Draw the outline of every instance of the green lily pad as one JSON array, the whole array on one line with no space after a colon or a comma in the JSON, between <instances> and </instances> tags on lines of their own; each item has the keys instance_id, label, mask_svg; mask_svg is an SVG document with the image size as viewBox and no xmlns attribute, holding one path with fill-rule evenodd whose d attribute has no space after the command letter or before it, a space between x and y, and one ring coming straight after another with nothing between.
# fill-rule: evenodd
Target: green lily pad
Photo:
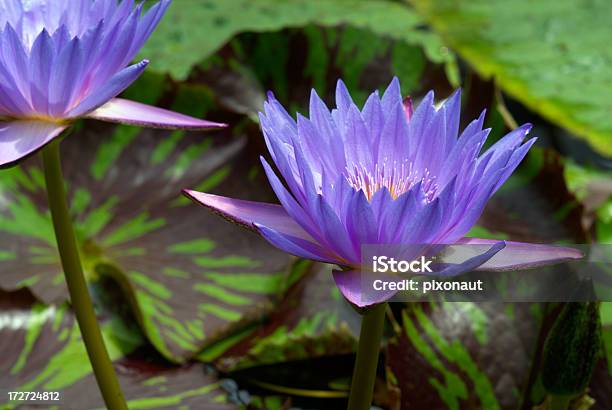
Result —
<instances>
[{"instance_id":1,"label":"green lily pad","mask_svg":"<svg viewBox=\"0 0 612 410\"><path fill-rule=\"evenodd\" d=\"M612 57L608 43L612 33L609 22L612 17L612 9L607 1L578 2L571 0L551 0L536 2L521 0L509 2L502 0L410 0L415 7L454 50L465 59L485 78L493 77L503 90L552 122L568 129L590 143L592 147L607 155L612 155L612 118L609 114L612 108L609 96L612 92L608 62Z\"/></svg>"},{"instance_id":2,"label":"green lily pad","mask_svg":"<svg viewBox=\"0 0 612 410\"><path fill-rule=\"evenodd\" d=\"M302 27L312 24L324 26L336 26L344 24L356 28L367 29L379 36L386 37L408 44L422 47L430 60L437 63L445 63L452 78L457 82L457 70L453 55L446 50L436 34L420 29L423 19L411 9L396 2L384 0L367 1L351 0L330 1L324 0L293 0L280 2L273 0L201 0L172 5L158 28L141 52L141 56L151 59L151 67L159 71L171 73L176 79L185 79L194 66L215 52L237 34L245 32L268 32L275 31L288 27ZM272 66L278 62L273 60Z\"/></svg>"},{"instance_id":3,"label":"green lily pad","mask_svg":"<svg viewBox=\"0 0 612 410\"><path fill-rule=\"evenodd\" d=\"M331 267L302 260L294 270L292 277L298 279L289 289L284 298L272 314L261 324L247 328L241 332L199 353L198 359L205 361L214 361L216 367L226 372L252 367L340 354L352 353L356 347L359 333L360 317L341 296L335 285L331 275ZM305 274L300 273L304 269L309 269Z\"/></svg>"},{"instance_id":4,"label":"green lily pad","mask_svg":"<svg viewBox=\"0 0 612 410\"><path fill-rule=\"evenodd\" d=\"M121 285L146 336L165 357L177 363L185 362L204 347L244 323L268 312L280 288L291 258L274 249L256 235L248 233L203 210L180 195L181 188L192 188L215 192L223 195L260 200L272 200L273 196L262 179L263 175L251 171L260 168L255 156L250 154L246 138L225 133L191 133L158 131L88 122L62 143L63 163L76 230L87 278L94 283L100 276L111 276ZM46 303L66 301L67 293L55 246L39 159L32 158L19 167L0 173L0 242L4 244L0 254L0 289L11 290L26 287ZM187 100L192 114L201 115L213 103L203 87L182 87L176 92L175 106L180 107Z\"/></svg>"},{"instance_id":5,"label":"green lily pad","mask_svg":"<svg viewBox=\"0 0 612 410\"><path fill-rule=\"evenodd\" d=\"M2 310L0 317L0 344L4 357L0 364L0 384L3 388L3 393L0 397L0 409L48 408L53 409L73 408L78 409L103 409L104 404L93 375L74 315L67 304L55 305L44 305L37 302L25 291L11 293L0 292L0 306ZM103 321L101 327L109 354L114 363L125 396L130 409L196 409L205 404L210 409L230 409L235 407L227 403L227 395L220 387L215 375L206 373L201 365L193 364L176 367L158 364L144 353L136 351L145 342L137 327L129 326L114 316ZM42 403L10 401L6 391L58 392L51 395L58 400L49 400Z\"/></svg>"}]
</instances>

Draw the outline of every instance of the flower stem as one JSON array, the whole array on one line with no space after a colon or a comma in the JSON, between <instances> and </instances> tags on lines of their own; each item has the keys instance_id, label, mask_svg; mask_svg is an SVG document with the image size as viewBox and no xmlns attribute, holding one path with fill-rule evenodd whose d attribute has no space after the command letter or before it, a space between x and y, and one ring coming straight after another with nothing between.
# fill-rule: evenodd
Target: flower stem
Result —
<instances>
[{"instance_id":1,"label":"flower stem","mask_svg":"<svg viewBox=\"0 0 612 410\"><path fill-rule=\"evenodd\" d=\"M348 410L369 410L371 406L373 396L379 352L383 333L386 308L386 302L375 306L367 310L363 315L358 348L351 386L348 406Z\"/></svg>"},{"instance_id":2,"label":"flower stem","mask_svg":"<svg viewBox=\"0 0 612 410\"><path fill-rule=\"evenodd\" d=\"M85 280L78 251L77 244L69 214L60 160L59 145L60 141L56 140L50 143L43 151L44 171L49 203L58 247L71 301L88 355L100 390L107 408L114 410L128 410L112 364L105 346Z\"/></svg>"}]
</instances>

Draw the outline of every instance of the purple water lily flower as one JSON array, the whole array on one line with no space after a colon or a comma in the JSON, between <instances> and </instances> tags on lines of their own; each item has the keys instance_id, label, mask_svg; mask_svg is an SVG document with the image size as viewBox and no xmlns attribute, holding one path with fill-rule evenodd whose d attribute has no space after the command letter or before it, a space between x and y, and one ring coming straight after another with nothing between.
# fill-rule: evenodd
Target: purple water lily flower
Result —
<instances>
[{"instance_id":1,"label":"purple water lily flower","mask_svg":"<svg viewBox=\"0 0 612 410\"><path fill-rule=\"evenodd\" d=\"M484 112L459 134L460 92L456 92L439 108L434 107L434 92L429 92L414 112L410 99L402 100L399 82L394 78L381 99L376 91L371 95L360 112L341 80L335 92L337 108L330 110L313 90L310 101L310 119L297 114L297 123L270 93L260 120L268 149L286 185L282 182L265 159L261 159L270 183L282 205L252 202L191 191L184 192L209 209L258 232L273 245L293 255L340 266L341 270L333 271L336 284L349 301L361 307L379 303L392 296L393 292L365 295L362 289L360 268L363 244L469 244L486 245L482 254L448 268L439 274L454 275L475 269L504 270L531 267L556 261L581 257L580 252L571 249L464 237L480 216L488 200L512 173L535 142L535 138L523 142L532 126L527 124L515 129L497 142L485 152L480 153L490 129L483 129Z\"/></svg>"},{"instance_id":2,"label":"purple water lily flower","mask_svg":"<svg viewBox=\"0 0 612 410\"><path fill-rule=\"evenodd\" d=\"M148 64L147 60L128 66L153 31L170 4L170 0L161 0L143 13L143 3L136 5L133 0L15 0L0 0L0 167L9 166L46 145L78 118L91 118L106 121L162 128L208 129L224 125L198 119L115 97L136 80Z\"/></svg>"}]
</instances>

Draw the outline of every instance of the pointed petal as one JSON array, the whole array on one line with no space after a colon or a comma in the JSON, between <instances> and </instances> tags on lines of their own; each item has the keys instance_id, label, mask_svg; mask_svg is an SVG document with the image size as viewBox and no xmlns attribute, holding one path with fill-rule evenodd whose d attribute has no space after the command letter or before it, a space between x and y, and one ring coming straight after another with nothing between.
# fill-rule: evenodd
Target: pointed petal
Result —
<instances>
[{"instance_id":1,"label":"pointed petal","mask_svg":"<svg viewBox=\"0 0 612 410\"><path fill-rule=\"evenodd\" d=\"M338 80L338 82L336 85L336 105L338 108L338 113L339 111L343 116L353 104L353 100L346 86L342 80ZM340 123L342 124L345 122L343 121Z\"/></svg>"},{"instance_id":2,"label":"pointed petal","mask_svg":"<svg viewBox=\"0 0 612 410\"><path fill-rule=\"evenodd\" d=\"M90 118L105 121L153 128L176 129L203 130L226 127L226 124L217 123L199 119L171 111L124 99L115 98L94 111L86 115L86 118Z\"/></svg>"},{"instance_id":3,"label":"pointed petal","mask_svg":"<svg viewBox=\"0 0 612 410\"><path fill-rule=\"evenodd\" d=\"M136 36L132 45L129 56L134 56L141 48L157 26L163 16L170 5L171 0L162 0L149 8L144 16L142 16L138 24Z\"/></svg>"},{"instance_id":4,"label":"pointed petal","mask_svg":"<svg viewBox=\"0 0 612 410\"><path fill-rule=\"evenodd\" d=\"M46 30L43 30L36 39L30 53L30 90L33 108L38 112L48 113L48 102L49 80L55 52L53 43L50 36Z\"/></svg>"},{"instance_id":5,"label":"pointed petal","mask_svg":"<svg viewBox=\"0 0 612 410\"><path fill-rule=\"evenodd\" d=\"M370 132L371 144L373 149L372 154L373 158L378 158L378 147L385 121L385 116L382 110L381 102L377 91L376 91L370 95L365 104L362 111L362 116Z\"/></svg>"},{"instance_id":6,"label":"pointed petal","mask_svg":"<svg viewBox=\"0 0 612 410\"><path fill-rule=\"evenodd\" d=\"M68 113L68 117L78 117L95 110L103 105L115 97L123 91L137 79L142 74L148 63L147 59L124 69L115 75L105 84L98 90L88 96L78 105Z\"/></svg>"},{"instance_id":7,"label":"pointed petal","mask_svg":"<svg viewBox=\"0 0 612 410\"><path fill-rule=\"evenodd\" d=\"M371 281L362 279L363 272L356 270L343 271L341 270L333 270L333 277L336 285L342 294L349 302L358 307L362 308L378 304L386 301L395 295L398 291L384 290L379 291L372 288L368 289L364 285Z\"/></svg>"},{"instance_id":8,"label":"pointed petal","mask_svg":"<svg viewBox=\"0 0 612 410\"><path fill-rule=\"evenodd\" d=\"M59 135L68 126L51 122L31 120L24 120L22 121L0 122L0 168L8 167L13 165L21 159L33 153L41 148Z\"/></svg>"},{"instance_id":9,"label":"pointed petal","mask_svg":"<svg viewBox=\"0 0 612 410\"><path fill-rule=\"evenodd\" d=\"M505 241L506 247L487 262L480 266L477 270L492 271L508 271L531 268L559 263L572 260L581 259L585 255L580 251L573 248L552 245L523 243L517 242ZM498 241L488 239L474 238L464 238L456 244L492 245Z\"/></svg>"},{"instance_id":10,"label":"pointed petal","mask_svg":"<svg viewBox=\"0 0 612 410\"><path fill-rule=\"evenodd\" d=\"M257 231L255 223L263 225L285 234L312 241L312 237L307 233L297 224L292 219L281 205L235 199L211 194L188 190L182 192L188 197L226 219L252 230Z\"/></svg>"},{"instance_id":11,"label":"pointed petal","mask_svg":"<svg viewBox=\"0 0 612 410\"><path fill-rule=\"evenodd\" d=\"M404 158L408 152L408 147L411 142L408 137L408 123L406 120L403 103L401 101L397 103L387 111L385 111L385 123L383 127L379 143L377 163L381 164L388 163L393 163L393 161Z\"/></svg>"},{"instance_id":12,"label":"pointed petal","mask_svg":"<svg viewBox=\"0 0 612 410\"><path fill-rule=\"evenodd\" d=\"M278 231L256 223L255 226L260 234L269 242L274 246L292 255L325 263L337 263L336 259L331 255L322 247L316 243L286 234L281 233Z\"/></svg>"},{"instance_id":13,"label":"pointed petal","mask_svg":"<svg viewBox=\"0 0 612 410\"><path fill-rule=\"evenodd\" d=\"M444 112L446 116L446 122L447 153L452 148L459 136L459 130L461 107L461 89L457 89L448 99L444 104Z\"/></svg>"},{"instance_id":14,"label":"pointed petal","mask_svg":"<svg viewBox=\"0 0 612 410\"><path fill-rule=\"evenodd\" d=\"M503 241L491 241L491 247L487 250L460 263L455 264L451 264L443 269L434 273L436 276L447 277L452 277L481 268L486 263L506 247L506 243Z\"/></svg>"},{"instance_id":15,"label":"pointed petal","mask_svg":"<svg viewBox=\"0 0 612 410\"><path fill-rule=\"evenodd\" d=\"M60 117L68 110L76 92L80 87L80 83L83 76L83 72L82 67L84 62L83 55L83 50L79 38L76 37L67 44L54 61L50 71L50 76L48 82L48 113L53 117Z\"/></svg>"},{"instance_id":16,"label":"pointed petal","mask_svg":"<svg viewBox=\"0 0 612 410\"><path fill-rule=\"evenodd\" d=\"M392 80L383 94L381 102L383 112L386 116L398 103L402 103L401 90L399 80L395 75Z\"/></svg>"}]
</instances>

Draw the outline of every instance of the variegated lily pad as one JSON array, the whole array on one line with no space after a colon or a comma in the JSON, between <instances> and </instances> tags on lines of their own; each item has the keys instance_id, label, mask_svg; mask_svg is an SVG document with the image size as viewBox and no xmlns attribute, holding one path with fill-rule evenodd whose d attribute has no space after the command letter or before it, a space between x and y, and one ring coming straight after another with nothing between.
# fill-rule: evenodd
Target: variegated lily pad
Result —
<instances>
[{"instance_id":1,"label":"variegated lily pad","mask_svg":"<svg viewBox=\"0 0 612 410\"><path fill-rule=\"evenodd\" d=\"M359 333L360 317L341 296L334 284L331 274L331 267L320 264L312 264L308 262L301 262L293 271L294 277L302 277L301 269L310 269L302 278L291 286L282 302L270 317L260 326L247 328L241 332L201 352L197 359L208 361L214 360L217 367L223 371L232 371L260 365L278 364L283 362L350 353L356 348Z\"/></svg>"},{"instance_id":2,"label":"variegated lily pad","mask_svg":"<svg viewBox=\"0 0 612 410\"><path fill-rule=\"evenodd\" d=\"M529 376L530 364L536 343L539 321L536 315L541 307L537 305L505 305L498 303L481 304L465 303L449 303L438 306L428 305L416 305L402 312L401 328L396 338L389 342L387 360L390 385L398 390L402 409L415 408L478 408L495 409L516 408L521 403L523 388Z\"/></svg>"},{"instance_id":3,"label":"variegated lily pad","mask_svg":"<svg viewBox=\"0 0 612 410\"><path fill-rule=\"evenodd\" d=\"M104 408L104 403L97 387L74 316L67 304L46 306L28 299L27 292L9 294L0 291L0 304L2 311L0 318L0 348L4 356L0 363L0 384L3 390L0 399L0 408L7 409L17 408L22 409L38 408L88 410ZM133 409L198 409L205 408L213 410L235 408L228 400L215 375L206 372L202 365L192 364L176 367L169 367L146 360L145 356L134 351L142 344L143 339L137 328L127 326L117 318L113 317L102 323L102 330L110 356L114 360L120 382L129 407ZM50 393L45 401L9 402L8 391L30 391Z\"/></svg>"},{"instance_id":4,"label":"variegated lily pad","mask_svg":"<svg viewBox=\"0 0 612 410\"><path fill-rule=\"evenodd\" d=\"M180 195L180 189L190 187L236 197L265 200L272 198L258 174L257 156L248 154L247 139L224 133L188 133L144 130L125 126L112 127L87 122L82 129L69 136L62 146L63 163L75 225L87 276L90 282L108 274L121 284L147 337L164 356L174 362L184 362L205 346L233 329L237 324L263 315L281 289L290 258L274 249L255 235L249 234L192 204ZM0 173L0 289L11 290L27 287L44 302L60 302L68 298L57 255L39 159L32 158L19 167ZM192 114L201 115L212 102L205 88L184 88L177 94L175 106L187 102Z\"/></svg>"}]
</instances>

